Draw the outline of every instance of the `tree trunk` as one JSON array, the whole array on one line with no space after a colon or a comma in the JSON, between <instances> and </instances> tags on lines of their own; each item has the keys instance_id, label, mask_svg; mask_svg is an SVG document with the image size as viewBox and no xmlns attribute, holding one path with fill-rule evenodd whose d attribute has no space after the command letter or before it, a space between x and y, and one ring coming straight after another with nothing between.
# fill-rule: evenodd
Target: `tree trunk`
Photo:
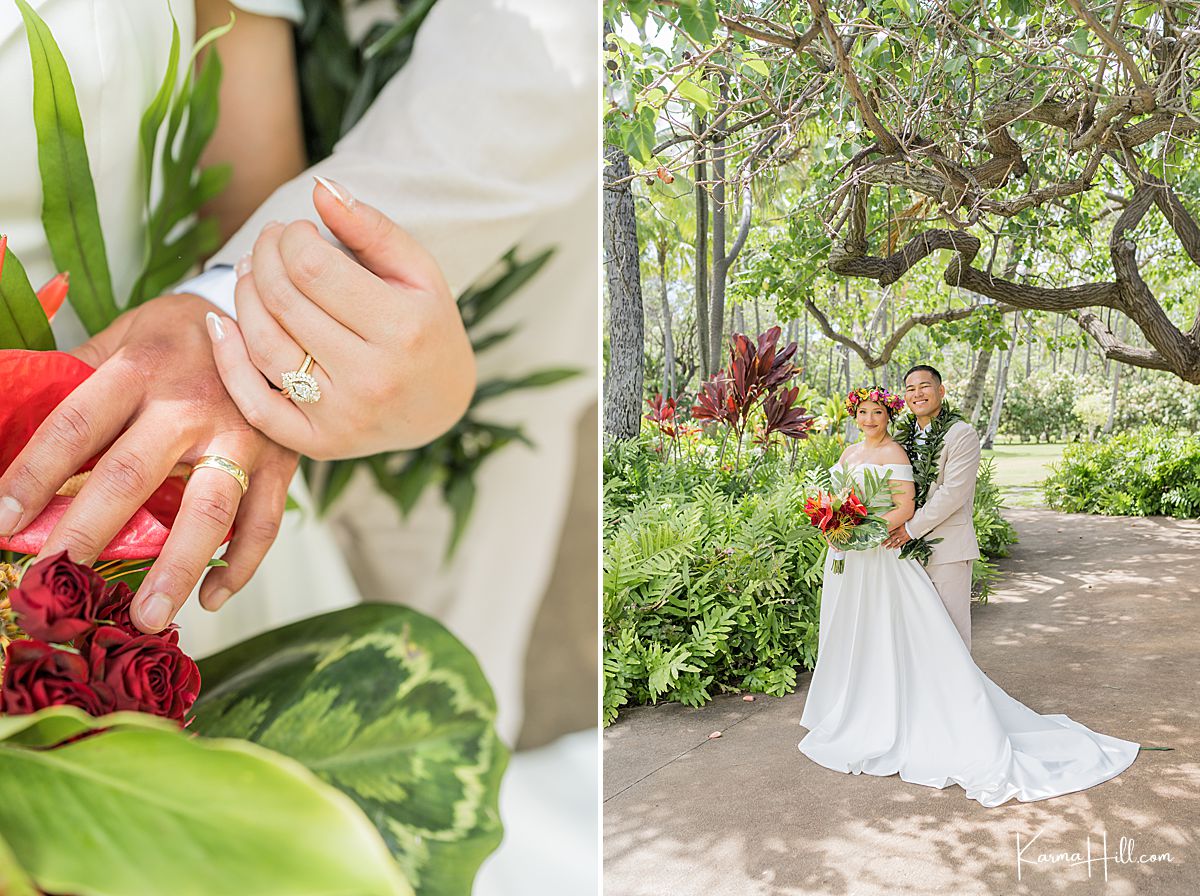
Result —
<instances>
[{"instance_id":1,"label":"tree trunk","mask_svg":"<svg viewBox=\"0 0 1200 896\"><path fill-rule=\"evenodd\" d=\"M737 233L727 254L726 249L726 235L728 219L725 148L724 139L718 139L713 141L713 185L712 272L709 350L716 366L724 354L724 324L726 285L729 272L745 244L748 235L752 210L752 195L748 181L742 185L740 216ZM717 113L720 117L728 107L728 82L722 75L721 100Z\"/></svg>"},{"instance_id":2,"label":"tree trunk","mask_svg":"<svg viewBox=\"0 0 1200 896\"><path fill-rule=\"evenodd\" d=\"M1008 373L1017 347L1017 338L1019 330L1020 314L1015 314L1014 319L1013 341L1008 352L1002 356L1000 368L997 372L996 385L989 424L982 443L982 448L989 449L993 447L999 424L1004 399L1006 394Z\"/></svg>"},{"instance_id":3,"label":"tree trunk","mask_svg":"<svg viewBox=\"0 0 1200 896\"><path fill-rule=\"evenodd\" d=\"M611 183L630 177L631 171L627 155L619 147L607 146L605 150L604 237L610 305L608 320L610 360L604 381L604 430L607 436L616 439L629 439L637 436L640 426L643 383L644 325L636 215L631 185L628 180L615 187Z\"/></svg>"},{"instance_id":4,"label":"tree trunk","mask_svg":"<svg viewBox=\"0 0 1200 896\"><path fill-rule=\"evenodd\" d=\"M667 260L668 242L664 239L658 243L660 270L661 298L663 319L664 357L664 387L667 397L675 397L676 393L675 378L675 349L672 328L672 318L668 295L667 272Z\"/></svg>"},{"instance_id":5,"label":"tree trunk","mask_svg":"<svg viewBox=\"0 0 1200 896\"><path fill-rule=\"evenodd\" d=\"M971 374L964 397L963 408L968 414L968 421L972 426L976 426L981 411L987 375L994 352L990 347L980 351Z\"/></svg>"},{"instance_id":6,"label":"tree trunk","mask_svg":"<svg viewBox=\"0 0 1200 896\"><path fill-rule=\"evenodd\" d=\"M708 336L708 348L714 370L721 366L725 316L725 282L727 267L725 261L727 208L726 204L725 165L723 157L723 141L714 141L712 205L712 272L710 290L710 328Z\"/></svg>"},{"instance_id":7,"label":"tree trunk","mask_svg":"<svg viewBox=\"0 0 1200 896\"><path fill-rule=\"evenodd\" d=\"M707 178L707 168L702 147L697 151L695 168L696 174L695 190L696 194L695 293L696 309L696 321L702 381L713 374L717 366L709 351L709 324L708 265L708 228L709 214L708 193L702 182ZM694 120L695 133L700 133L704 125L704 116L697 114Z\"/></svg>"}]
</instances>

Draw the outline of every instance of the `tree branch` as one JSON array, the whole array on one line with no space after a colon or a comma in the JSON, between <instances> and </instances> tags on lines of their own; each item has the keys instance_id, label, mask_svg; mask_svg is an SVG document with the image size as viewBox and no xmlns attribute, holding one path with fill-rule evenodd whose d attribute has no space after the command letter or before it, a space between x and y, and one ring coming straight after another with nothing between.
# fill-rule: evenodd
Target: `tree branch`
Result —
<instances>
[{"instance_id":1,"label":"tree branch","mask_svg":"<svg viewBox=\"0 0 1200 896\"><path fill-rule=\"evenodd\" d=\"M1125 48L1109 30L1082 4L1081 0L1067 0L1068 4L1088 26L1114 53L1133 81L1139 92L1152 95L1149 87L1137 66L1136 62Z\"/></svg>"},{"instance_id":2,"label":"tree branch","mask_svg":"<svg viewBox=\"0 0 1200 896\"><path fill-rule=\"evenodd\" d=\"M912 315L897 327L877 355L869 347L835 330L828 318L809 297L804 297L804 303L817 322L818 326L827 337L859 355L869 369L875 369L889 363L896 349L909 331L918 326L930 326L934 324L962 320L983 309L998 309L1002 314L1014 311L1012 307L988 302L942 312Z\"/></svg>"},{"instance_id":3,"label":"tree branch","mask_svg":"<svg viewBox=\"0 0 1200 896\"><path fill-rule=\"evenodd\" d=\"M853 70L847 53L828 15L824 0L808 0L815 24L819 25L834 54L838 68L844 78L847 88L856 101L864 122L875 135L883 152L887 154L901 153L901 145L878 118L872 104L867 97Z\"/></svg>"},{"instance_id":4,"label":"tree branch","mask_svg":"<svg viewBox=\"0 0 1200 896\"><path fill-rule=\"evenodd\" d=\"M1104 355L1111 360L1125 363L1144 368L1173 371L1172 365L1156 351L1128 345L1115 336L1099 316L1087 311L1070 312L1068 316L1074 319L1080 327L1096 341Z\"/></svg>"}]
</instances>

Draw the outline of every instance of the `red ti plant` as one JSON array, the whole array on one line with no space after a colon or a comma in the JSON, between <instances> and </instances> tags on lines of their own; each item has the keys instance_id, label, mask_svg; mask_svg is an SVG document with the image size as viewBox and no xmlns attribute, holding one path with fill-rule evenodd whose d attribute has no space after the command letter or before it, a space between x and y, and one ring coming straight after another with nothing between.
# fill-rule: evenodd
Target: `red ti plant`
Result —
<instances>
[{"instance_id":1,"label":"red ti plant","mask_svg":"<svg viewBox=\"0 0 1200 896\"><path fill-rule=\"evenodd\" d=\"M764 446L768 444L772 434L777 432L791 439L806 439L815 421L815 417L807 413L807 408L800 406L794 406L800 391L798 385L790 388L783 388L767 395L763 403L766 422L760 441Z\"/></svg>"},{"instance_id":2,"label":"red ti plant","mask_svg":"<svg viewBox=\"0 0 1200 896\"><path fill-rule=\"evenodd\" d=\"M775 394L799 371L792 361L798 348L794 341L779 351L778 344L783 329L775 325L753 340L744 334L735 334L731 342L729 367L716 374L702 385L692 412L693 418L723 423L726 427L726 441L732 432L736 442L737 457L740 462L741 442L753 410L761 403L771 401L771 409L768 413L768 425L763 437L768 441L773 431L792 438L805 438L813 420L805 414L806 409L792 407L800 390L783 390L791 395L790 399Z\"/></svg>"},{"instance_id":3,"label":"red ti plant","mask_svg":"<svg viewBox=\"0 0 1200 896\"><path fill-rule=\"evenodd\" d=\"M658 450L661 455L664 450L664 436L677 441L678 433L676 422L676 413L677 407L675 398L664 399L661 393L657 393L653 399L645 399L651 410L643 417L657 426L659 434L659 441Z\"/></svg>"}]
</instances>

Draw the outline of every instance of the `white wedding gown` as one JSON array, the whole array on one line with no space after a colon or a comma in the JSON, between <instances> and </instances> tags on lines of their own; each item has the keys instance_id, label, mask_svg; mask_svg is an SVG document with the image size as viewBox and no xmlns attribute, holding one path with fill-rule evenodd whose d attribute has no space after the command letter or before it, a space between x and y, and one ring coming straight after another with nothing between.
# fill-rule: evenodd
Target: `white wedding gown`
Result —
<instances>
[{"instance_id":1,"label":"white wedding gown","mask_svg":"<svg viewBox=\"0 0 1200 896\"><path fill-rule=\"evenodd\" d=\"M881 547L847 553L842 575L832 573L832 557L826 561L820 611L818 661L812 676L800 725L810 730L798 748L818 764L843 773L899 776L903 781L941 789L956 783L983 806L996 807L1014 798L1027 803L1085 789L1117 776L1134 762L1140 745L1095 732L1061 714L1040 715L1003 692L976 665L920 562L899 559L898 550ZM913 480L911 465L866 465L891 472L894 479Z\"/></svg>"}]
</instances>

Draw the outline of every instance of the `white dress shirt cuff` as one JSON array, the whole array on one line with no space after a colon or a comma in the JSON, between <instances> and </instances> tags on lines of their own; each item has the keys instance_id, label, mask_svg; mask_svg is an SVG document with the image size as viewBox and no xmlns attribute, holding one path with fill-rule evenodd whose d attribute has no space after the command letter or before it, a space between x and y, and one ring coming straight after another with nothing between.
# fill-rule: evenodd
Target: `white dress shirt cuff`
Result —
<instances>
[{"instance_id":1,"label":"white dress shirt cuff","mask_svg":"<svg viewBox=\"0 0 1200 896\"><path fill-rule=\"evenodd\" d=\"M202 273L179 284L174 291L178 293L187 293L197 295L209 301L230 317L236 319L236 310L234 298L237 277L232 266L226 265L215 265Z\"/></svg>"},{"instance_id":2,"label":"white dress shirt cuff","mask_svg":"<svg viewBox=\"0 0 1200 896\"><path fill-rule=\"evenodd\" d=\"M915 537L911 531L908 527L907 522L904 524L904 528L910 539L915 538Z\"/></svg>"}]
</instances>

